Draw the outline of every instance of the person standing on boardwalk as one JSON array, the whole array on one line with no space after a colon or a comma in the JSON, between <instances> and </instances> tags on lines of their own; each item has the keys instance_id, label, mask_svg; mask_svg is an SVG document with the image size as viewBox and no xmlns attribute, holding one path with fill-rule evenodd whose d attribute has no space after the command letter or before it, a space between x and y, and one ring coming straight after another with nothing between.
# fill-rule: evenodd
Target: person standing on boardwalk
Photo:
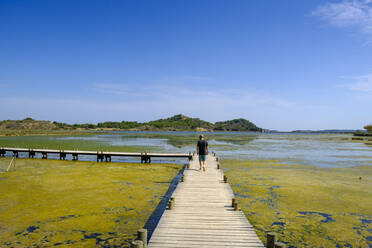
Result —
<instances>
[{"instance_id":1,"label":"person standing on boardwalk","mask_svg":"<svg viewBox=\"0 0 372 248\"><path fill-rule=\"evenodd\" d=\"M208 154L208 143L205 139L204 135L200 135L199 137L199 141L197 142L197 146L196 151L199 156L200 171L203 167L203 171L205 171L206 161L206 157Z\"/></svg>"}]
</instances>

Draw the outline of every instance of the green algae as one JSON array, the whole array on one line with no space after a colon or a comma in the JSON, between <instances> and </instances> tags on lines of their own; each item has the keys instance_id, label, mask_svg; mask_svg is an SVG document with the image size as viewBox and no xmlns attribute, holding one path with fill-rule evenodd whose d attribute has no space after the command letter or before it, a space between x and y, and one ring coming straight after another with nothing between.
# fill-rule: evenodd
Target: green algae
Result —
<instances>
[{"instance_id":1,"label":"green algae","mask_svg":"<svg viewBox=\"0 0 372 248\"><path fill-rule=\"evenodd\" d=\"M0 247L47 247L60 245L64 247L128 247L130 240L134 239L138 229L143 226L157 206L167 190L171 181L181 169L181 165L165 164L158 164L146 165L123 163L104 163L48 160L17 159L16 168L6 173L0 173ZM9 158L0 158L1 167L9 163Z\"/></svg>"},{"instance_id":2,"label":"green algae","mask_svg":"<svg viewBox=\"0 0 372 248\"><path fill-rule=\"evenodd\" d=\"M323 168L300 165L281 164L276 161L255 161L223 160L222 163L239 203L246 216L255 227L260 238L265 242L265 233L269 231L277 232L280 240L287 243L289 247L372 247L372 167L368 166L333 168Z\"/></svg>"}]
</instances>

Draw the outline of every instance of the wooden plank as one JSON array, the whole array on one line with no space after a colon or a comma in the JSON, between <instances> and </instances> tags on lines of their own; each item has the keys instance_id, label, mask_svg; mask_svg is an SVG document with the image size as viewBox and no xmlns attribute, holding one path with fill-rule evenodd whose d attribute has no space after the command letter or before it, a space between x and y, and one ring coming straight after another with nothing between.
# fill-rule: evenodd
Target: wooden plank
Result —
<instances>
[{"instance_id":1,"label":"wooden plank","mask_svg":"<svg viewBox=\"0 0 372 248\"><path fill-rule=\"evenodd\" d=\"M255 232L253 227L246 218L243 212L239 211L234 211L231 205L231 201L234 194L229 184L223 182L223 175L222 171L217 169L217 163L214 157L207 155L207 172L200 172L197 157L190 161L190 168L185 170L184 174L185 182L180 182L172 197L175 197L175 207L171 210L166 210L160 220L149 242L148 248L166 247L242 247L265 247L262 243Z\"/></svg>"}]
</instances>

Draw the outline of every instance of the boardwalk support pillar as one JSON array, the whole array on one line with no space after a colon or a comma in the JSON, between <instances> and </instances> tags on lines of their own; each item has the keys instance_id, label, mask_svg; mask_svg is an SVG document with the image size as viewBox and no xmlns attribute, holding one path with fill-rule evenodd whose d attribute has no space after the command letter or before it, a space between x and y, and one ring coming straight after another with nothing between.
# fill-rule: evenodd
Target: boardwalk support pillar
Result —
<instances>
[{"instance_id":1,"label":"boardwalk support pillar","mask_svg":"<svg viewBox=\"0 0 372 248\"><path fill-rule=\"evenodd\" d=\"M17 157L19 156L18 151L13 151L13 157L19 158Z\"/></svg>"},{"instance_id":2,"label":"boardwalk support pillar","mask_svg":"<svg viewBox=\"0 0 372 248\"><path fill-rule=\"evenodd\" d=\"M133 240L130 247L133 248L143 248L143 242L139 240L135 240L134 242Z\"/></svg>"},{"instance_id":3,"label":"boardwalk support pillar","mask_svg":"<svg viewBox=\"0 0 372 248\"><path fill-rule=\"evenodd\" d=\"M217 169L220 169L220 165L221 164L217 163Z\"/></svg>"},{"instance_id":4,"label":"boardwalk support pillar","mask_svg":"<svg viewBox=\"0 0 372 248\"><path fill-rule=\"evenodd\" d=\"M142 241L143 245L143 248L147 248L147 229L139 229L137 233L137 240L138 240Z\"/></svg>"},{"instance_id":5,"label":"boardwalk support pillar","mask_svg":"<svg viewBox=\"0 0 372 248\"><path fill-rule=\"evenodd\" d=\"M236 199L234 198L232 198L232 206L233 208L236 201Z\"/></svg>"},{"instance_id":6,"label":"boardwalk support pillar","mask_svg":"<svg viewBox=\"0 0 372 248\"><path fill-rule=\"evenodd\" d=\"M103 152L97 152L97 162L101 161L102 163L104 158Z\"/></svg>"},{"instance_id":7,"label":"boardwalk support pillar","mask_svg":"<svg viewBox=\"0 0 372 248\"><path fill-rule=\"evenodd\" d=\"M226 182L227 184L227 176L225 174L223 178L225 184Z\"/></svg>"},{"instance_id":8,"label":"boardwalk support pillar","mask_svg":"<svg viewBox=\"0 0 372 248\"><path fill-rule=\"evenodd\" d=\"M5 156L6 152L3 148L0 148L0 156Z\"/></svg>"},{"instance_id":9,"label":"boardwalk support pillar","mask_svg":"<svg viewBox=\"0 0 372 248\"><path fill-rule=\"evenodd\" d=\"M275 248L275 243L277 240L277 234L273 232L269 232L268 234L267 232L267 248Z\"/></svg>"},{"instance_id":10,"label":"boardwalk support pillar","mask_svg":"<svg viewBox=\"0 0 372 248\"><path fill-rule=\"evenodd\" d=\"M66 158L66 153L64 151L60 151L60 155L59 153L60 157L60 160L65 160Z\"/></svg>"},{"instance_id":11,"label":"boardwalk support pillar","mask_svg":"<svg viewBox=\"0 0 372 248\"><path fill-rule=\"evenodd\" d=\"M181 182L184 182L185 181L185 177L186 176L182 175L181 180Z\"/></svg>"},{"instance_id":12,"label":"boardwalk support pillar","mask_svg":"<svg viewBox=\"0 0 372 248\"><path fill-rule=\"evenodd\" d=\"M72 154L72 160L77 161L78 159L78 154L76 153L74 154Z\"/></svg>"},{"instance_id":13,"label":"boardwalk support pillar","mask_svg":"<svg viewBox=\"0 0 372 248\"><path fill-rule=\"evenodd\" d=\"M274 248L286 248L286 244L280 242L276 242L274 246Z\"/></svg>"},{"instance_id":14,"label":"boardwalk support pillar","mask_svg":"<svg viewBox=\"0 0 372 248\"><path fill-rule=\"evenodd\" d=\"M107 162L111 162L111 155L105 155L105 161Z\"/></svg>"},{"instance_id":15,"label":"boardwalk support pillar","mask_svg":"<svg viewBox=\"0 0 372 248\"><path fill-rule=\"evenodd\" d=\"M141 163L151 163L151 156L147 154L147 152L145 153L141 153Z\"/></svg>"},{"instance_id":16,"label":"boardwalk support pillar","mask_svg":"<svg viewBox=\"0 0 372 248\"><path fill-rule=\"evenodd\" d=\"M42 152L42 159L47 159L48 157L48 153L46 152Z\"/></svg>"},{"instance_id":17,"label":"boardwalk support pillar","mask_svg":"<svg viewBox=\"0 0 372 248\"><path fill-rule=\"evenodd\" d=\"M175 198L173 197L171 197L170 201L168 203L168 209L171 210L175 207Z\"/></svg>"},{"instance_id":18,"label":"boardwalk support pillar","mask_svg":"<svg viewBox=\"0 0 372 248\"><path fill-rule=\"evenodd\" d=\"M29 157L30 158L34 158L35 154L35 151L31 150L29 150L28 158Z\"/></svg>"},{"instance_id":19,"label":"boardwalk support pillar","mask_svg":"<svg viewBox=\"0 0 372 248\"><path fill-rule=\"evenodd\" d=\"M238 203L236 202L234 202L234 211L239 211L240 210L238 206Z\"/></svg>"}]
</instances>

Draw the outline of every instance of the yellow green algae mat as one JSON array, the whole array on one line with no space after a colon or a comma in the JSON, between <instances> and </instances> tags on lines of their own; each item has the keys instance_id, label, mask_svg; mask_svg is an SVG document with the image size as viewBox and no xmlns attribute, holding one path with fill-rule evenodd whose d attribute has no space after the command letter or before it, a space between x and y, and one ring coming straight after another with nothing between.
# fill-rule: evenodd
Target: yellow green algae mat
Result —
<instances>
[{"instance_id":1,"label":"yellow green algae mat","mask_svg":"<svg viewBox=\"0 0 372 248\"><path fill-rule=\"evenodd\" d=\"M9 164L11 158L0 158L0 165L2 173L0 173L0 247L49 247L53 246L66 247L128 247L131 240L135 238L138 229L142 228L168 189L171 181L178 173L181 168L181 165L162 164L141 165L137 164L83 162L47 160L17 159L16 168L12 168L9 172L4 172L4 168Z\"/></svg>"},{"instance_id":2,"label":"yellow green algae mat","mask_svg":"<svg viewBox=\"0 0 372 248\"><path fill-rule=\"evenodd\" d=\"M294 165L282 164L275 161L252 161L222 160L224 172L228 177L237 199L249 221L254 225L261 240L265 242L265 232L273 231L278 233L279 240L286 243L288 247L355 247L372 248L372 166L355 167L323 168L300 165Z\"/></svg>"}]
</instances>

